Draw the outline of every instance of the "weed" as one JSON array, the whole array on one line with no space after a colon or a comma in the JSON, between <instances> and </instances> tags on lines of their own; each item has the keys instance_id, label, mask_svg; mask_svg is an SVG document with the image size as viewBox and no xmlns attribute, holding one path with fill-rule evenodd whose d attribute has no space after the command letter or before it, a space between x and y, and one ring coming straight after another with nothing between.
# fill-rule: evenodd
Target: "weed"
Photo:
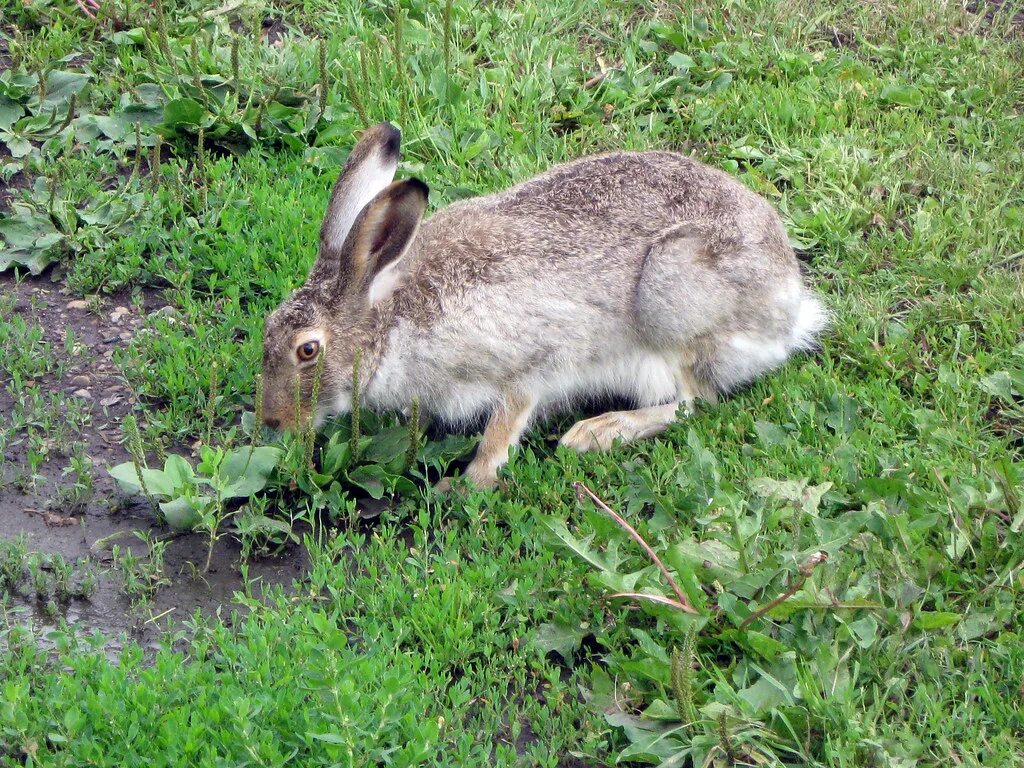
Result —
<instances>
[{"instance_id":1,"label":"weed","mask_svg":"<svg viewBox=\"0 0 1024 768\"><path fill-rule=\"evenodd\" d=\"M5 592L15 592L25 577L28 562L27 557L27 535L21 532L15 539L0 538L0 581Z\"/></svg>"},{"instance_id":2,"label":"weed","mask_svg":"<svg viewBox=\"0 0 1024 768\"><path fill-rule=\"evenodd\" d=\"M93 497L94 491L93 461L86 455L79 450L70 459L70 464L62 470L63 477L72 477L72 483L62 485L52 501L52 506L62 509L66 514L80 514Z\"/></svg>"},{"instance_id":3,"label":"weed","mask_svg":"<svg viewBox=\"0 0 1024 768\"><path fill-rule=\"evenodd\" d=\"M358 459L360 450L361 436L361 421L362 407L360 374L361 350L357 349L353 361L351 391L352 391L350 425L350 452L353 458Z\"/></svg>"},{"instance_id":4,"label":"weed","mask_svg":"<svg viewBox=\"0 0 1024 768\"><path fill-rule=\"evenodd\" d=\"M135 531L135 535L146 548L146 555L136 556L130 548L123 549L117 544L112 545L112 555L114 566L121 574L123 591L129 598L134 606L143 606L148 604L160 589L171 584L165 573L164 558L167 542L143 531Z\"/></svg>"}]
</instances>

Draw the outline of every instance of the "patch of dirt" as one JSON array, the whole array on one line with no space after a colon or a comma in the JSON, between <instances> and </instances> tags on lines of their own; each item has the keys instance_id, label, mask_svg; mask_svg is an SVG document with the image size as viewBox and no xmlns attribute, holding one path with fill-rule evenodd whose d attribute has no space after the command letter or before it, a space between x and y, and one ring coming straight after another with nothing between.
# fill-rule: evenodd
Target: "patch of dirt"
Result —
<instances>
[{"instance_id":1,"label":"patch of dirt","mask_svg":"<svg viewBox=\"0 0 1024 768\"><path fill-rule=\"evenodd\" d=\"M23 316L30 325L42 327L55 355L66 364L61 376L52 373L31 384L59 403L60 415L54 422L58 432L67 426L69 434L53 438L52 452L38 470L43 482L12 482L18 476L27 477L27 442L16 437L7 447L5 478L0 478L0 538L28 537L28 550L60 555L71 561L86 559L98 564L101 575L97 591L90 599L71 602L65 618L87 630L97 629L111 637L126 632L141 642L154 640L167 620L178 623L199 610L208 615L228 614L233 608L232 594L245 587L238 572L239 546L225 537L214 548L210 572L202 573L207 553L207 538L197 534L173 536L168 541L165 557L165 575L172 583L159 591L145 611L147 617L164 615L160 622L142 620L138 611L133 612L111 565L110 548L95 544L112 536L118 545L144 557L147 547L131 533L141 530L161 539L171 534L146 503L127 503L106 471L108 467L130 459L121 442L120 422L137 401L112 359L114 352L142 330L144 314L165 309L156 291L143 291L136 307L125 293L90 305L44 277L16 282L10 274L0 274L0 293L16 297L14 312ZM265 584L290 584L307 571L304 553L297 547L275 558L249 561L249 575ZM74 503L62 489L69 484L64 473L74 446L93 461L93 495ZM13 386L0 375L0 414L14 413ZM68 408L87 415L82 431L67 422ZM73 329L77 345L70 355L65 349L65 329ZM21 602L20 610L32 613L38 605L34 600ZM46 624L54 619L36 614L37 624Z\"/></svg>"},{"instance_id":2,"label":"patch of dirt","mask_svg":"<svg viewBox=\"0 0 1024 768\"><path fill-rule=\"evenodd\" d=\"M281 17L264 17L261 21L260 42L279 48L283 46L283 39L290 32L290 28ZM253 33L254 29L250 29L248 20L236 18L229 22L229 26L234 32L244 35Z\"/></svg>"},{"instance_id":3,"label":"patch of dirt","mask_svg":"<svg viewBox=\"0 0 1024 768\"><path fill-rule=\"evenodd\" d=\"M1012 13L1008 21L1011 34L1015 37L1024 35L1024 8L1011 0L972 0L964 6L967 12L977 15L982 15L987 27L991 28L996 22L1002 20L996 18Z\"/></svg>"},{"instance_id":4,"label":"patch of dirt","mask_svg":"<svg viewBox=\"0 0 1024 768\"><path fill-rule=\"evenodd\" d=\"M855 32L845 29L841 29L834 26L827 26L819 29L819 37L828 41L835 49L839 50L846 49L856 51L859 47L859 43Z\"/></svg>"},{"instance_id":5,"label":"patch of dirt","mask_svg":"<svg viewBox=\"0 0 1024 768\"><path fill-rule=\"evenodd\" d=\"M1004 408L994 401L983 416L984 420L988 423L994 434L1010 440L1010 449L1019 454L1024 448L1024 419L1009 409ZM1024 408L1024 401L1019 404Z\"/></svg>"},{"instance_id":6,"label":"patch of dirt","mask_svg":"<svg viewBox=\"0 0 1024 768\"><path fill-rule=\"evenodd\" d=\"M23 171L19 170L11 179L6 182L0 181L0 213L4 212L8 210L10 201L13 199L18 191L29 186L30 182L27 176ZM0 145L0 165L4 165L11 159L11 155L6 146Z\"/></svg>"},{"instance_id":7,"label":"patch of dirt","mask_svg":"<svg viewBox=\"0 0 1024 768\"><path fill-rule=\"evenodd\" d=\"M0 33L0 71L7 70L11 68L13 61L12 57L9 54L10 46L8 38L4 34Z\"/></svg>"}]
</instances>

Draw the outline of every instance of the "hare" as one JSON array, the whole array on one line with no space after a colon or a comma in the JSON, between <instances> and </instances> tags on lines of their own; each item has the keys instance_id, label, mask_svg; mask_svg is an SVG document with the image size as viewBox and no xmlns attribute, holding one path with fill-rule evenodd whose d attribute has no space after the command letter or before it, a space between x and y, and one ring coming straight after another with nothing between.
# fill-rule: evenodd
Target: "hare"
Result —
<instances>
[{"instance_id":1,"label":"hare","mask_svg":"<svg viewBox=\"0 0 1024 768\"><path fill-rule=\"evenodd\" d=\"M400 132L385 122L365 131L352 151L333 190L320 233L319 254L305 284L265 319L263 417L270 428L287 428L351 411L354 360L359 353L358 383L364 404L375 409L405 409L417 397L423 411L453 425L489 413L480 445L465 473L476 487L489 487L536 415L568 408L581 400L615 395L635 404L635 410L616 411L579 421L559 441L579 451L603 450L662 432L699 399L711 402L812 346L828 320L826 310L804 282L780 218L768 202L725 173L670 151L616 152L567 162L503 192L455 203L423 222L429 188L416 178L393 182L399 159ZM310 402L319 355L323 356L319 402Z\"/></svg>"}]
</instances>

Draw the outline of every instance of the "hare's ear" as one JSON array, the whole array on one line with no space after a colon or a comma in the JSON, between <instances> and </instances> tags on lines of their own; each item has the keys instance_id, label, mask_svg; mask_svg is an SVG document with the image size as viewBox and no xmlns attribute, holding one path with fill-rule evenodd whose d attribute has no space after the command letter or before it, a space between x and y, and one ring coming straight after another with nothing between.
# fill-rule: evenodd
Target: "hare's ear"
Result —
<instances>
[{"instance_id":1,"label":"hare's ear","mask_svg":"<svg viewBox=\"0 0 1024 768\"><path fill-rule=\"evenodd\" d=\"M365 292L369 304L373 305L390 295L401 283L404 276L402 258L414 239L426 208L429 190L425 183L414 177L390 185L373 199L358 216L344 247L344 259L350 267L349 281Z\"/></svg>"},{"instance_id":2,"label":"hare's ear","mask_svg":"<svg viewBox=\"0 0 1024 768\"><path fill-rule=\"evenodd\" d=\"M356 219L365 206L393 180L397 168L400 152L401 133L396 127L386 122L367 129L353 149L334 187L321 228L319 254L310 279L322 284L332 282L348 269L343 262L343 247Z\"/></svg>"}]
</instances>

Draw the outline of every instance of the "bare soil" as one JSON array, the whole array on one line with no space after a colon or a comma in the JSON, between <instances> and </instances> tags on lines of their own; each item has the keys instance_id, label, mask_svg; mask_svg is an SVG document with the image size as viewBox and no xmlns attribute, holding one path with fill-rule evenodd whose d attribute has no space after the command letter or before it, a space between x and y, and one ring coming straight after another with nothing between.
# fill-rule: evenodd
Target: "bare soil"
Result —
<instances>
[{"instance_id":1,"label":"bare soil","mask_svg":"<svg viewBox=\"0 0 1024 768\"><path fill-rule=\"evenodd\" d=\"M141 642L153 642L167 622L178 625L198 610L207 615L230 616L233 594L244 587L238 569L239 545L225 537L215 547L210 570L204 573L208 539L197 534L172 536L147 503L125 499L105 470L130 458L121 444L120 421L137 402L112 357L116 349L128 343L142 327L144 314L161 310L163 303L156 291L144 291L132 301L126 293L86 305L44 276L17 283L10 274L0 274L0 294L14 294L17 300L14 312L45 329L46 339L66 365L61 375L49 375L36 382L44 393L61 395L64 400L76 402L89 414L86 426L73 439L94 463L94 493L86 502L71 509L60 489L69 482L62 474L69 461L63 438L38 471L46 480L33 484L13 481L27 470L26 446L16 440L7 448L5 482L0 482L0 538L12 539L23 533L28 538L28 550L92 562L100 573L98 590L88 599L74 600L66 608L65 618L83 630L99 630L111 637L125 633ZM111 543L144 557L146 547L133 533L140 530L168 540L163 573L172 584L159 590L149 605L134 610L122 588L119 572L112 568ZM272 558L249 560L249 576L260 583L289 585L306 573L306 559L300 547ZM41 613L33 596L11 596L17 611L33 614L44 625L56 620ZM0 413L11 414L15 404L14 387L0 375ZM64 341L67 327L73 330L80 345L79 354L66 355Z\"/></svg>"}]
</instances>

